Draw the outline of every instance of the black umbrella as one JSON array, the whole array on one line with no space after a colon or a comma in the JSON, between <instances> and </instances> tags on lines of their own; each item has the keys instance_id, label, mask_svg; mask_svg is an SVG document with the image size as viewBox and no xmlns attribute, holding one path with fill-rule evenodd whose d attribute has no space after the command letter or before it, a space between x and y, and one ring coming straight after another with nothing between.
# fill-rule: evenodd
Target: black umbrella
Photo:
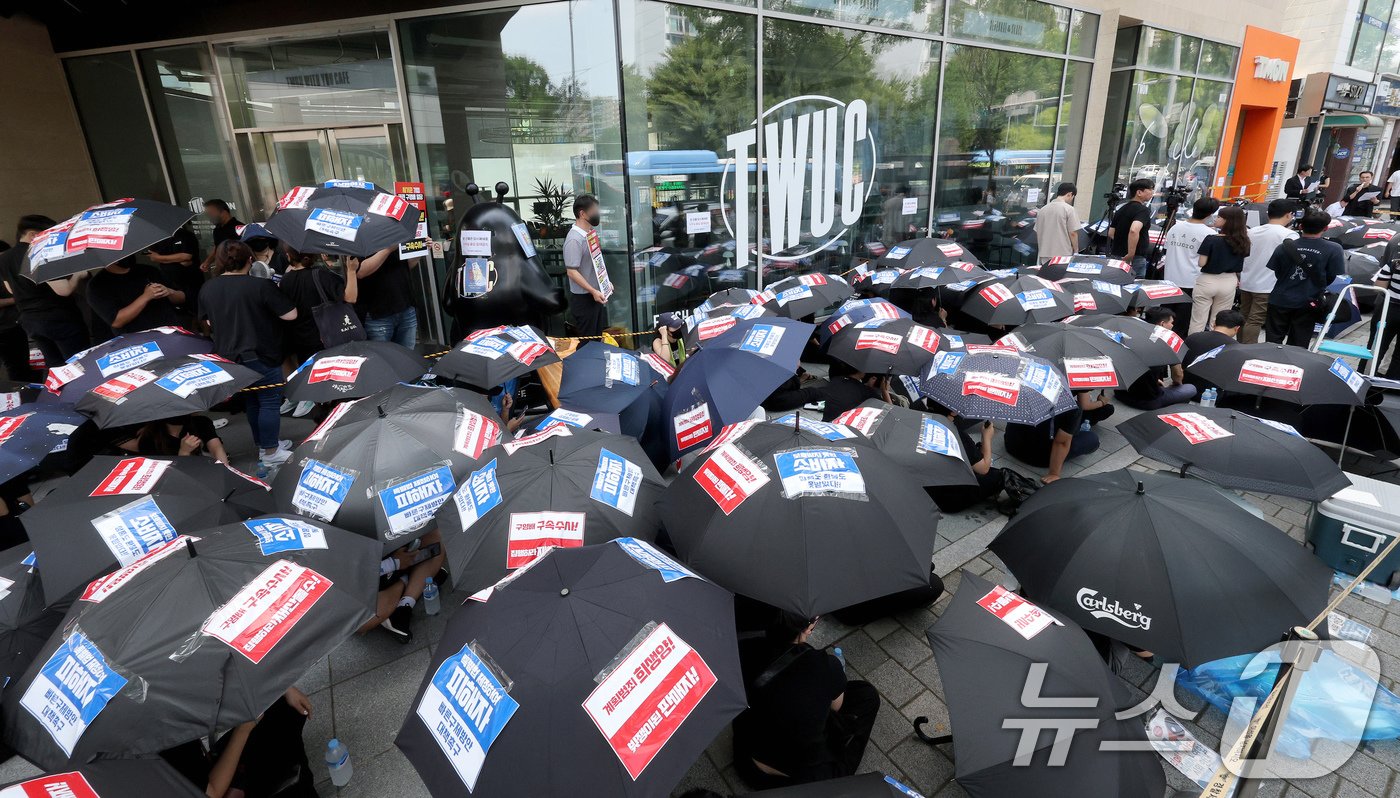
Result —
<instances>
[{"instance_id":1,"label":"black umbrella","mask_svg":"<svg viewBox=\"0 0 1400 798\"><path fill-rule=\"evenodd\" d=\"M51 364L45 383L46 388L72 404L105 381L124 372L162 358L184 355L213 354L213 342L208 338L192 334L180 328L166 327L122 335L77 354L63 364Z\"/></svg>"},{"instance_id":2,"label":"black umbrella","mask_svg":"<svg viewBox=\"0 0 1400 798\"><path fill-rule=\"evenodd\" d=\"M1389 221L1369 220L1358 220L1359 223L1331 229L1324 233L1322 237L1332 239L1347 249L1357 248L1378 242L1387 243L1400 231L1400 223Z\"/></svg>"},{"instance_id":3,"label":"black umbrella","mask_svg":"<svg viewBox=\"0 0 1400 798\"><path fill-rule=\"evenodd\" d=\"M562 424L567 426L615 434L625 434L618 414L605 411L582 409L563 404L538 420L533 427L533 431L542 431L551 425Z\"/></svg>"},{"instance_id":4,"label":"black umbrella","mask_svg":"<svg viewBox=\"0 0 1400 798\"><path fill-rule=\"evenodd\" d=\"M700 346L731 329L742 320L755 319L764 317L775 318L779 315L759 304L726 305L703 312L698 311L687 318L682 334L682 339L687 350Z\"/></svg>"},{"instance_id":5,"label":"black umbrella","mask_svg":"<svg viewBox=\"0 0 1400 798\"><path fill-rule=\"evenodd\" d=\"M1308 623L1326 605L1332 570L1278 529L1242 509L1201 481L1122 470L1079 478L1062 479L1036 492L989 547L1017 578L1029 598L1063 613L1082 626L1188 667L1227 656L1257 651L1275 642L1292 626Z\"/></svg>"},{"instance_id":6,"label":"black umbrella","mask_svg":"<svg viewBox=\"0 0 1400 798\"><path fill-rule=\"evenodd\" d=\"M904 270L897 268L887 268L867 271L851 281L852 287L861 295L865 297L875 297L888 299L892 287L898 278L903 274Z\"/></svg>"},{"instance_id":7,"label":"black umbrella","mask_svg":"<svg viewBox=\"0 0 1400 798\"><path fill-rule=\"evenodd\" d=\"M985 347L986 351L940 353L921 376L920 387L925 396L960 416L977 419L1034 425L1074 408L1074 400L1067 389L1064 376L1049 361L1008 348Z\"/></svg>"},{"instance_id":8,"label":"black umbrella","mask_svg":"<svg viewBox=\"0 0 1400 798\"><path fill-rule=\"evenodd\" d=\"M749 793L744 795L762 798L908 798L919 795L892 777L879 773L866 773L859 775Z\"/></svg>"},{"instance_id":9,"label":"black umbrella","mask_svg":"<svg viewBox=\"0 0 1400 798\"><path fill-rule=\"evenodd\" d=\"M577 547L627 536L652 541L659 526L655 505L666 485L633 438L562 425L554 425L487 451L488 463L464 478L452 501L438 510L437 520L455 584L471 593L486 587L533 560L546 547Z\"/></svg>"},{"instance_id":10,"label":"black umbrella","mask_svg":"<svg viewBox=\"0 0 1400 798\"><path fill-rule=\"evenodd\" d=\"M589 795L635 798L667 796L705 748L745 705L734 627L732 595L683 568L647 544L625 539L602 545L552 550L508 583L497 586L484 604L469 602L450 619L396 742L435 798L465 794L559 798Z\"/></svg>"},{"instance_id":11,"label":"black umbrella","mask_svg":"<svg viewBox=\"0 0 1400 798\"><path fill-rule=\"evenodd\" d=\"M955 336L944 336L932 328L916 323L911 319L873 319L842 327L828 339L825 349L828 355L838 359L864 373L886 375L892 374L919 375L940 351L955 351L963 348L962 341Z\"/></svg>"},{"instance_id":12,"label":"black umbrella","mask_svg":"<svg viewBox=\"0 0 1400 798\"><path fill-rule=\"evenodd\" d=\"M30 546L16 546L0 554L0 686L20 677L58 626L72 601L71 596L49 603L45 598L36 558Z\"/></svg>"},{"instance_id":13,"label":"black umbrella","mask_svg":"<svg viewBox=\"0 0 1400 798\"><path fill-rule=\"evenodd\" d=\"M712 294L696 308L696 313L709 313L725 307L735 307L753 304L753 299L758 296L760 292L746 288L728 288Z\"/></svg>"},{"instance_id":14,"label":"black umbrella","mask_svg":"<svg viewBox=\"0 0 1400 798\"><path fill-rule=\"evenodd\" d=\"M1184 342L1180 335L1171 330L1134 317L1100 314L1073 316L1063 323L1078 327L1097 327L1110 332L1120 333L1127 337L1127 344L1151 367L1178 364L1182 362Z\"/></svg>"},{"instance_id":15,"label":"black umbrella","mask_svg":"<svg viewBox=\"0 0 1400 798\"><path fill-rule=\"evenodd\" d=\"M355 534L297 517L265 516L177 538L129 565L90 584L68 612L60 632L47 643L23 678L3 693L5 742L37 765L54 770L99 755L115 756L153 753L256 718L312 665L346 639L374 613L379 547Z\"/></svg>"},{"instance_id":16,"label":"black umbrella","mask_svg":"<svg viewBox=\"0 0 1400 798\"><path fill-rule=\"evenodd\" d=\"M1077 254L1070 256L1059 256L1052 258L1044 265L1027 267L1024 271L1051 280L1059 280L1069 278L1095 279L1119 285L1126 285L1137 282L1131 266L1123 260L1102 256Z\"/></svg>"},{"instance_id":17,"label":"black umbrella","mask_svg":"<svg viewBox=\"0 0 1400 798\"><path fill-rule=\"evenodd\" d=\"M1023 326L999 339L999 343L1006 343L1047 360L1056 365L1065 376L1069 390L1085 390L1126 388L1150 368L1136 352L1129 337L1117 332L1093 327L1078 327L1061 324L1032 324Z\"/></svg>"},{"instance_id":18,"label":"black umbrella","mask_svg":"<svg viewBox=\"0 0 1400 798\"><path fill-rule=\"evenodd\" d=\"M956 781L969 796L991 798L1021 795L1067 795L1160 798L1165 788L1165 777L1157 754L1148 747L1142 722L1115 719L1115 710L1132 702L1122 684L1109 671L1090 640L1072 620L965 571L951 604L927 631L944 688L953 734ZM1040 729L1064 729L1066 721L1078 723L1066 760L1052 765L1059 735L1039 733L1033 724L1040 722ZM1023 701L1023 689L1038 684L1037 696L1082 699L1078 706L1065 706L1069 702L1044 700L1034 707ZM1100 750L1101 742L1138 742L1138 751ZM1033 739L1025 761L1021 761L1023 739L1028 733Z\"/></svg>"},{"instance_id":19,"label":"black umbrella","mask_svg":"<svg viewBox=\"0 0 1400 798\"><path fill-rule=\"evenodd\" d=\"M1141 309L1172 304L1183 304L1192 302L1192 298L1188 296L1175 284L1164 280L1140 280L1126 286L1131 292L1131 298L1130 307Z\"/></svg>"},{"instance_id":20,"label":"black umbrella","mask_svg":"<svg viewBox=\"0 0 1400 798\"><path fill-rule=\"evenodd\" d=\"M1340 358L1282 344L1257 343L1222 346L1199 355L1185 366L1189 372L1218 386L1223 391L1273 398L1300 405L1326 404L1363 405L1369 381Z\"/></svg>"},{"instance_id":21,"label":"black umbrella","mask_svg":"<svg viewBox=\"0 0 1400 798\"><path fill-rule=\"evenodd\" d=\"M24 276L41 283L78 273L103 268L169 238L194 215L188 208L150 200L128 198L93 206L34 237L28 249Z\"/></svg>"},{"instance_id":22,"label":"black umbrella","mask_svg":"<svg viewBox=\"0 0 1400 798\"><path fill-rule=\"evenodd\" d=\"M932 238L917 238L898 243L876 261L877 268L894 268L915 269L925 266L945 266L949 264L961 262L980 267L982 262L956 242L948 239Z\"/></svg>"},{"instance_id":23,"label":"black umbrella","mask_svg":"<svg viewBox=\"0 0 1400 798\"><path fill-rule=\"evenodd\" d=\"M100 575L129 564L180 534L248 518L272 510L272 497L264 483L210 459L194 456L161 458L97 456L22 516L43 571L44 594L52 603Z\"/></svg>"},{"instance_id":24,"label":"black umbrella","mask_svg":"<svg viewBox=\"0 0 1400 798\"><path fill-rule=\"evenodd\" d=\"M938 514L927 495L905 469L870 447L845 445L804 428L764 423L748 423L727 428L716 443L672 481L660 503L662 522L681 559L725 587L763 602L810 617L895 592L927 585Z\"/></svg>"},{"instance_id":25,"label":"black umbrella","mask_svg":"<svg viewBox=\"0 0 1400 798\"><path fill-rule=\"evenodd\" d=\"M991 275L981 267L966 261L954 261L939 265L923 266L906 270L892 283L891 288L917 290L937 288L971 279L977 279Z\"/></svg>"},{"instance_id":26,"label":"black umbrella","mask_svg":"<svg viewBox=\"0 0 1400 798\"><path fill-rule=\"evenodd\" d=\"M971 469L968 452L963 451L960 435L950 425L930 414L885 403L877 399L869 399L860 406L836 417L833 422L855 429L868 439L886 456L925 486L976 485L977 480Z\"/></svg>"},{"instance_id":27,"label":"black umbrella","mask_svg":"<svg viewBox=\"0 0 1400 798\"><path fill-rule=\"evenodd\" d=\"M85 417L63 404L24 404L17 408L0 413L0 482L7 481L27 472L39 465L49 454L65 451L70 436L75 429L86 421Z\"/></svg>"},{"instance_id":28,"label":"black umbrella","mask_svg":"<svg viewBox=\"0 0 1400 798\"><path fill-rule=\"evenodd\" d=\"M372 183L362 181L330 180L320 186L302 186L291 189L279 199L276 209L264 225L267 233L302 253L312 252L369 257L379 251L419 237L416 230L423 213L402 198L380 190Z\"/></svg>"},{"instance_id":29,"label":"black umbrella","mask_svg":"<svg viewBox=\"0 0 1400 798\"><path fill-rule=\"evenodd\" d=\"M781 316L797 319L817 313L850 297L855 291L844 278L834 274L811 273L792 276L774 283L755 298L754 302Z\"/></svg>"},{"instance_id":30,"label":"black umbrella","mask_svg":"<svg viewBox=\"0 0 1400 798\"><path fill-rule=\"evenodd\" d=\"M1012 275L1003 277L992 277L978 282L966 291L960 307L961 312L985 324L1012 326L1033 322L1046 322L1058 320L1074 314L1074 297L1054 282L1032 275Z\"/></svg>"},{"instance_id":31,"label":"black umbrella","mask_svg":"<svg viewBox=\"0 0 1400 798\"><path fill-rule=\"evenodd\" d=\"M876 319L911 319L910 314L887 300L877 298L852 299L843 304L824 321L818 329L818 343L824 346L835 332L849 325Z\"/></svg>"},{"instance_id":32,"label":"black umbrella","mask_svg":"<svg viewBox=\"0 0 1400 798\"><path fill-rule=\"evenodd\" d=\"M165 357L122 372L101 383L79 398L74 406L76 410L90 417L101 428L131 425L181 416L206 410L228 399L240 390L262 379L260 374L244 366L210 355Z\"/></svg>"},{"instance_id":33,"label":"black umbrella","mask_svg":"<svg viewBox=\"0 0 1400 798\"><path fill-rule=\"evenodd\" d=\"M559 402L572 408L599 410L617 414L647 395L654 380L665 378L654 371L651 365L634 352L598 341L588 341L564 361L558 392Z\"/></svg>"},{"instance_id":34,"label":"black umbrella","mask_svg":"<svg viewBox=\"0 0 1400 798\"><path fill-rule=\"evenodd\" d=\"M1095 278L1075 278L1056 281L1066 291L1072 295L1075 313L1109 314L1114 315L1125 312L1130 306L1132 295L1124 286Z\"/></svg>"},{"instance_id":35,"label":"black umbrella","mask_svg":"<svg viewBox=\"0 0 1400 798\"><path fill-rule=\"evenodd\" d=\"M325 349L312 356L287 379L286 394L290 401L332 402L368 396L390 387L397 383L416 379L428 371L428 364L416 353L396 343L383 341L354 341Z\"/></svg>"},{"instance_id":36,"label":"black umbrella","mask_svg":"<svg viewBox=\"0 0 1400 798\"><path fill-rule=\"evenodd\" d=\"M438 377L459 382L482 391L501 385L511 379L560 361L555 349L538 329L532 326L503 326L472 332L457 346L442 356L432 368L432 373Z\"/></svg>"},{"instance_id":37,"label":"black umbrella","mask_svg":"<svg viewBox=\"0 0 1400 798\"><path fill-rule=\"evenodd\" d=\"M153 757L144 759L96 760L63 773L50 774L14 783L0 790L4 798L129 798L199 798L206 794L162 759Z\"/></svg>"},{"instance_id":38,"label":"black umbrella","mask_svg":"<svg viewBox=\"0 0 1400 798\"><path fill-rule=\"evenodd\" d=\"M485 397L464 389L400 384L383 392L340 405L293 453L292 460L279 471L272 486L278 507L327 521L382 542L384 552L390 552L429 532L435 510L450 498L460 479L471 471L485 451L502 439L500 420Z\"/></svg>"},{"instance_id":39,"label":"black umbrella","mask_svg":"<svg viewBox=\"0 0 1400 798\"><path fill-rule=\"evenodd\" d=\"M1233 409L1182 404L1139 415L1118 425L1117 429L1139 453L1224 487L1296 497L1310 501L1322 501L1352 483L1338 466L1318 448L1285 425L1262 420Z\"/></svg>"}]
</instances>

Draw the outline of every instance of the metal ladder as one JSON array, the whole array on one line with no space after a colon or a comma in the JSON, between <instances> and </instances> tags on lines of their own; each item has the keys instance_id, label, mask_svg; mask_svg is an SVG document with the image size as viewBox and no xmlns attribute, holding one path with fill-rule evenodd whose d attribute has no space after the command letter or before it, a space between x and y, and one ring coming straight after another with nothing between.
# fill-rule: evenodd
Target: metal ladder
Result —
<instances>
[{"instance_id":1,"label":"metal ladder","mask_svg":"<svg viewBox=\"0 0 1400 798\"><path fill-rule=\"evenodd\" d=\"M1373 377L1379 365L1381 342L1383 338L1389 307L1388 289L1379 286L1358 284L1354 282L1343 287L1323 323L1321 331L1315 338L1309 347L1311 351L1332 354L1344 357L1355 357L1358 361L1358 369L1369 377ZM1338 313L1339 308L1357 291L1371 291L1380 293L1381 313L1376 333L1370 347L1327 339L1326 336Z\"/></svg>"}]
</instances>

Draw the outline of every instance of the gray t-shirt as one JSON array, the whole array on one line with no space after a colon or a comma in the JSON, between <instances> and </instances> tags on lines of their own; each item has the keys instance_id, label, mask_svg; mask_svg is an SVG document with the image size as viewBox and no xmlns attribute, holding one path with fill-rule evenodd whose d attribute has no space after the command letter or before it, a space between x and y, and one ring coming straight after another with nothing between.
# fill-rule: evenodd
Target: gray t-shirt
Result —
<instances>
[{"instance_id":1,"label":"gray t-shirt","mask_svg":"<svg viewBox=\"0 0 1400 798\"><path fill-rule=\"evenodd\" d=\"M591 288L601 290L591 255L586 232L575 224L566 235L563 250L564 263L567 269L577 270ZM574 294L589 294L587 290L581 288L571 279L568 283L569 291Z\"/></svg>"}]
</instances>

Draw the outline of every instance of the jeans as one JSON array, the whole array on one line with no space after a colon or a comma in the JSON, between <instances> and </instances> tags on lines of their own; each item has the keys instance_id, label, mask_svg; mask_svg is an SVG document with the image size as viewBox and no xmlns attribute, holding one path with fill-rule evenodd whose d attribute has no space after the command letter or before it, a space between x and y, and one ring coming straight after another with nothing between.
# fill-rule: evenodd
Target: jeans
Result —
<instances>
[{"instance_id":1,"label":"jeans","mask_svg":"<svg viewBox=\"0 0 1400 798\"><path fill-rule=\"evenodd\" d=\"M391 341L410 349L416 346L417 315L415 307L411 305L400 312L380 317L368 317L363 321L368 339L374 341Z\"/></svg>"},{"instance_id":2,"label":"jeans","mask_svg":"<svg viewBox=\"0 0 1400 798\"><path fill-rule=\"evenodd\" d=\"M1176 404L1188 402L1196 397L1198 390L1196 384L1184 383L1180 385L1171 385L1163 387L1161 393L1155 398L1150 400L1131 397L1125 392L1116 396L1118 400L1131 407L1147 411L1160 409Z\"/></svg>"},{"instance_id":3,"label":"jeans","mask_svg":"<svg viewBox=\"0 0 1400 798\"><path fill-rule=\"evenodd\" d=\"M1131 258L1131 264L1133 272L1136 278L1140 280L1146 278L1148 265L1146 257L1140 256Z\"/></svg>"},{"instance_id":4,"label":"jeans","mask_svg":"<svg viewBox=\"0 0 1400 798\"><path fill-rule=\"evenodd\" d=\"M280 408L283 398L283 387L279 387L245 391L245 411L254 441L259 448L266 450L276 449L279 445L280 423ZM280 364L268 364L258 360L251 360L241 364L263 376L252 387L276 385L285 382Z\"/></svg>"}]
</instances>

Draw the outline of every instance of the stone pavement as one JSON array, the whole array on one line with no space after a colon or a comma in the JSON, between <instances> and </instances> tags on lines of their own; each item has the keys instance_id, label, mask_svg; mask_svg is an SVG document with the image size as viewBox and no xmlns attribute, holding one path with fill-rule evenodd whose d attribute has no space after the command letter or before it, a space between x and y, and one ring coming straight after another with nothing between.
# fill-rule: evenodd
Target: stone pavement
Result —
<instances>
[{"instance_id":1,"label":"stone pavement","mask_svg":"<svg viewBox=\"0 0 1400 798\"><path fill-rule=\"evenodd\" d=\"M939 523L935 564L949 591L935 604L852 628L823 617L812 642L820 646L840 645L853 678L864 678L876 686L884 699L862 769L886 772L932 798L963 795L953 778L952 746L930 747L913 737L911 719L923 714L934 722L928 733L941 733L949 727L944 691L924 633L958 588L960 571L966 570L1012 588L1017 585L986 546L1007 521L989 504L946 517ZM463 596L444 594L442 615L428 619L417 609L413 643L403 646L378 631L348 641L310 670L298 684L316 705L304 737L322 795L352 798L427 796L418 776L392 744L447 621ZM1400 796L1400 740L1368 744L1336 773L1309 781L1267 784L1260 795L1296 798L1354 798ZM1353 596L1342 607L1342 613L1375 629L1372 641L1381 655L1385 685L1393 690L1400 671L1400 601L1386 606ZM1114 427L1135 413L1120 404L1114 417L1098 427L1103 444L1098 451L1066 466L1065 477L1123 468L1154 470L1164 466L1136 454ZM726 796L749 792L734 772L727 731L698 759L676 792L702 786ZM1243 494L1269 522L1301 541L1309 507L1306 502L1284 497ZM321 760L326 741L335 735L349 747L355 771L351 785L338 791L330 786ZM1205 743L1215 746L1224 725L1224 714L1212 707L1187 727ZM1136 661L1123 677L1137 701L1155 684L1156 669ZM245 421L236 415L222 433L231 452L251 451ZM0 765L0 785L35 772L17 757ZM300 439L312 429L310 422L286 420L283 435ZM1004 456L998 435L996 463L1030 474L1038 472ZM1164 762L1169 784L1181 790L1195 787ZM1182 704L1197 710L1203 703L1178 691ZM250 463L235 455L238 465Z\"/></svg>"}]
</instances>

